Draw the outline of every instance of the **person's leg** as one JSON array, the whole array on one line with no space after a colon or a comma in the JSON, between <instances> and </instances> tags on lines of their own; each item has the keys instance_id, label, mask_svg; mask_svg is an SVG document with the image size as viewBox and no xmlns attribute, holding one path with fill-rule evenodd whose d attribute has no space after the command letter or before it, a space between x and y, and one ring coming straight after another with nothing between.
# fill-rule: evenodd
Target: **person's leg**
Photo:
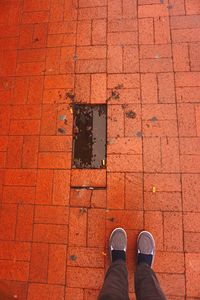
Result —
<instances>
[{"instance_id":1,"label":"person's leg","mask_svg":"<svg viewBox=\"0 0 200 300\"><path fill-rule=\"evenodd\" d=\"M137 300L165 300L167 299L164 294L160 286L157 278L154 272L151 267L152 267L155 254L155 243L153 237L149 232L144 231L139 234L137 245L137 266L135 276L135 289Z\"/></svg>"},{"instance_id":2,"label":"person's leg","mask_svg":"<svg viewBox=\"0 0 200 300\"><path fill-rule=\"evenodd\" d=\"M128 274L126 266L126 259L127 237L126 232L121 228L116 228L112 233L110 237L109 244L111 261L111 265L108 270L106 274L104 283L99 295L98 300L129 300L128 291Z\"/></svg>"}]
</instances>

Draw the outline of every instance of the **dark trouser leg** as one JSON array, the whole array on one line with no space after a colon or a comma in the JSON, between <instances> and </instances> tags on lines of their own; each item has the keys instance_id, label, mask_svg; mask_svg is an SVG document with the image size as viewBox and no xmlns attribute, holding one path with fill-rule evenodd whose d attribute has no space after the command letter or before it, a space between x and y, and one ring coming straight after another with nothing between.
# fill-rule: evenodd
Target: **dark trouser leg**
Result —
<instances>
[{"instance_id":1,"label":"dark trouser leg","mask_svg":"<svg viewBox=\"0 0 200 300\"><path fill-rule=\"evenodd\" d=\"M129 300L128 291L128 274L126 266L126 263L122 260L118 260L111 264L106 274L104 283L101 291L99 295L98 300Z\"/></svg>"},{"instance_id":2,"label":"dark trouser leg","mask_svg":"<svg viewBox=\"0 0 200 300\"><path fill-rule=\"evenodd\" d=\"M167 299L162 291L157 278L154 272L147 264L143 263L139 265L138 265L136 270L135 277L135 289L137 300L165 300Z\"/></svg>"}]
</instances>

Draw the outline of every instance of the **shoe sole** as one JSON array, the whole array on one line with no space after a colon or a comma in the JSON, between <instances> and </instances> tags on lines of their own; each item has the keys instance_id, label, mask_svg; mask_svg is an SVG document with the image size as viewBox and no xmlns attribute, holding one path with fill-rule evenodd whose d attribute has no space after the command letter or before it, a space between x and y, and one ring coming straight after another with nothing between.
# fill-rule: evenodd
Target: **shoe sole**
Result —
<instances>
[{"instance_id":1,"label":"shoe sole","mask_svg":"<svg viewBox=\"0 0 200 300\"><path fill-rule=\"evenodd\" d=\"M127 234L125 230L123 228L119 227L117 228L115 228L112 232L109 239L109 245L110 259L112 262L111 248L111 241L112 237L117 230L121 230L125 235L126 239L127 242ZM126 249L127 251L127 246Z\"/></svg>"},{"instance_id":2,"label":"shoe sole","mask_svg":"<svg viewBox=\"0 0 200 300\"><path fill-rule=\"evenodd\" d=\"M138 253L138 243L139 239L142 234L147 233L149 235L150 235L151 238L153 242L154 250L154 254L153 255L151 267L153 266L155 257L155 249L156 251L155 245L155 241L153 235L148 231L143 231L138 235L137 242L137 255Z\"/></svg>"}]
</instances>

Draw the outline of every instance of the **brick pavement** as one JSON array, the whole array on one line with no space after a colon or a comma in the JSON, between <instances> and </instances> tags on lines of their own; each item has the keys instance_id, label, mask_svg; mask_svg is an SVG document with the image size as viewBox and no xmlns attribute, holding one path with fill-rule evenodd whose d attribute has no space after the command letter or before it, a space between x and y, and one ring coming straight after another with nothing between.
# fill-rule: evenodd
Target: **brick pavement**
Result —
<instances>
[{"instance_id":1,"label":"brick pavement","mask_svg":"<svg viewBox=\"0 0 200 300\"><path fill-rule=\"evenodd\" d=\"M31 300L91 300L96 299L108 263L107 240L112 229L119 225L127 230L129 239L128 262L130 285L130 297L134 300L133 275L135 260L135 246L137 233L143 229L149 230L154 234L157 246L155 268L164 290L169 300L187 300L200 299L200 203L198 199L200 188L200 0L24 0L0 1L0 193L1 201L0 238L0 288L10 299ZM93 103L108 103L108 127L107 170L71 170L72 130L72 114L70 103L75 94L76 102ZM92 190L82 190L75 188L84 185L99 188ZM62 115L68 120L63 122ZM130 112L134 118L128 118Z\"/></svg>"}]
</instances>

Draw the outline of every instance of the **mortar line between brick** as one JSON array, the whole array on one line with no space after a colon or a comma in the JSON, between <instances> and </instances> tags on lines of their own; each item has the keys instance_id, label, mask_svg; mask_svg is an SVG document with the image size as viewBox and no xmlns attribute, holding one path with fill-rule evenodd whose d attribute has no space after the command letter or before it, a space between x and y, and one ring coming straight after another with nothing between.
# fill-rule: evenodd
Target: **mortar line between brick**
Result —
<instances>
[{"instance_id":1,"label":"mortar line between brick","mask_svg":"<svg viewBox=\"0 0 200 300\"><path fill-rule=\"evenodd\" d=\"M170 35L171 45L172 61L173 63L172 63L174 78L174 87L175 97L176 113L177 123L178 143L179 161L179 170L180 176L181 192L180 190L181 198L181 205L182 211L181 209L182 218L181 222L182 226L182 245L183 249L182 249L184 257L184 269L185 289L184 294L185 292L185 298L187 294L186 277L186 267L185 262L186 256L185 258L184 243L185 245L184 238L184 234L183 215L183 193L182 178L181 167L181 163L180 154L181 156L180 147L180 138L179 125L178 110L178 106L176 88L175 74L174 66L173 57L173 49L172 42L173 44L172 35L172 30L171 21L171 17L169 16Z\"/></svg>"}]
</instances>

